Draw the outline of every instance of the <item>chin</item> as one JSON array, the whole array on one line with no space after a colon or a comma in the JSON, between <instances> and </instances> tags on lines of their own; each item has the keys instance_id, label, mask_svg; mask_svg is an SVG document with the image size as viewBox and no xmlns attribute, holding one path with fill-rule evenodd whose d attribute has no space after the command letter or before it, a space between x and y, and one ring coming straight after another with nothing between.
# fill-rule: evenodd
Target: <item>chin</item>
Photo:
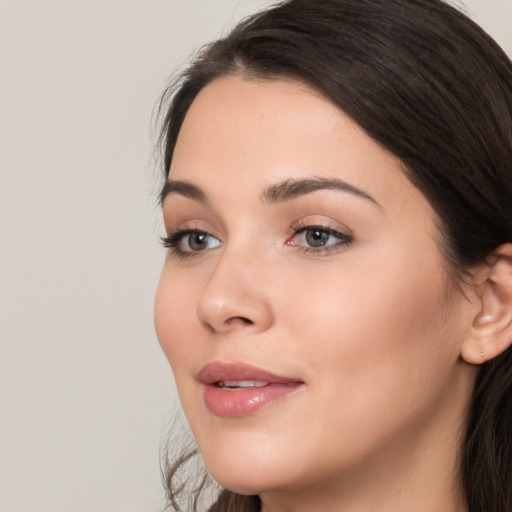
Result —
<instances>
[{"instance_id":1,"label":"chin","mask_svg":"<svg viewBox=\"0 0 512 512\"><path fill-rule=\"evenodd\" d=\"M206 464L207 469L216 482L225 488L242 495L255 495L270 491L283 490L293 487L293 477L278 469L267 464L263 467L253 464L253 460L245 459L239 463L229 467L223 464L221 468L214 464Z\"/></svg>"},{"instance_id":2,"label":"chin","mask_svg":"<svg viewBox=\"0 0 512 512\"><path fill-rule=\"evenodd\" d=\"M219 445L213 445L212 450L200 450L206 467L211 476L223 487L240 494L249 495L259 494L263 492L289 487L299 478L296 470L303 466L296 463L290 463L291 459L289 454L275 443L267 443L263 440L249 437L241 443L235 439L239 436L234 435L233 442Z\"/></svg>"},{"instance_id":3,"label":"chin","mask_svg":"<svg viewBox=\"0 0 512 512\"><path fill-rule=\"evenodd\" d=\"M219 475L212 473L210 473L214 480L224 488L242 495L258 495L268 490L267 483L256 476L252 475L228 474L223 474ZM275 482L273 482L273 487L275 487Z\"/></svg>"}]
</instances>

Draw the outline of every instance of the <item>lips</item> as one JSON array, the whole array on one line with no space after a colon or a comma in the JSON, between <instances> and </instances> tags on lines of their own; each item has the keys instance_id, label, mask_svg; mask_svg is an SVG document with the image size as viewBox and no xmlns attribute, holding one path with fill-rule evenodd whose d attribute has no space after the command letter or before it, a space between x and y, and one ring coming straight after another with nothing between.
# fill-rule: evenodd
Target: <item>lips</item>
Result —
<instances>
[{"instance_id":1,"label":"lips","mask_svg":"<svg viewBox=\"0 0 512 512\"><path fill-rule=\"evenodd\" d=\"M277 375L260 368L243 363L234 363L212 362L204 366L200 371L197 378L204 387L204 397L205 405L212 414L221 417L241 417L250 415L273 402L281 400L290 396L304 387L304 382L299 379Z\"/></svg>"}]
</instances>

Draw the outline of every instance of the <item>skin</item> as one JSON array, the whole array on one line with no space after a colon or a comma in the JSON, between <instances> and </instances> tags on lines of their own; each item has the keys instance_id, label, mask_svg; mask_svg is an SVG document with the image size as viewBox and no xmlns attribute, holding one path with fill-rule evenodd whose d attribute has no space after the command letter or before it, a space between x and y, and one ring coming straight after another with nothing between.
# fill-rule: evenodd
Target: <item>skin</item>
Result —
<instances>
[{"instance_id":1,"label":"skin","mask_svg":"<svg viewBox=\"0 0 512 512\"><path fill-rule=\"evenodd\" d=\"M191 197L179 190L168 193L162 208L168 234L184 228L210 233L204 250L190 245L187 235L168 251L155 301L155 324L160 343L172 366L182 404L208 470L221 485L243 494L260 494L264 511L367 511L462 511L456 474L458 445L477 368L461 359L462 347L467 340L478 305L467 288L468 301L451 283L439 248L435 214L426 199L406 178L397 159L381 148L338 108L304 85L285 80L261 81L232 77L218 79L201 91L188 112L179 135L170 171L170 181L184 181L202 190L206 198ZM280 375L293 376L306 383L300 391L242 418L220 418L208 411L196 373L210 361L245 362ZM321 189L288 198L261 198L265 190L285 181L322 178L342 180L371 197L335 189ZM347 245L331 233L321 251L312 250L306 230L295 235L294 229L314 226L343 233L352 240Z\"/></svg>"}]
</instances>

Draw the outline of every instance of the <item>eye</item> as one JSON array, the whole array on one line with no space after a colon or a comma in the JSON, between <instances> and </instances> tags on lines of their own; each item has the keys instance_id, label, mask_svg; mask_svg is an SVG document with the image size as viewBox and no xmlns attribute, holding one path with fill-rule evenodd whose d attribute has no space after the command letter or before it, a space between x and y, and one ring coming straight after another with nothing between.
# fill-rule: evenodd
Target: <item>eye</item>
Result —
<instances>
[{"instance_id":1,"label":"eye","mask_svg":"<svg viewBox=\"0 0 512 512\"><path fill-rule=\"evenodd\" d=\"M186 251L200 251L205 250L212 246L218 246L218 241L210 235L206 233L202 232L191 232L181 237L180 242L180 249Z\"/></svg>"},{"instance_id":2,"label":"eye","mask_svg":"<svg viewBox=\"0 0 512 512\"><path fill-rule=\"evenodd\" d=\"M334 238L334 242L338 241L333 234L329 233L324 230L320 229L307 229L302 233L302 237L307 244L312 247L322 247L328 245Z\"/></svg>"},{"instance_id":3,"label":"eye","mask_svg":"<svg viewBox=\"0 0 512 512\"><path fill-rule=\"evenodd\" d=\"M296 228L293 237L286 243L289 245L301 246L305 251L314 252L326 252L346 246L352 242L352 237L334 229L322 226L301 226Z\"/></svg>"},{"instance_id":4,"label":"eye","mask_svg":"<svg viewBox=\"0 0 512 512\"><path fill-rule=\"evenodd\" d=\"M181 230L177 230L166 237L162 237L162 245L167 248L170 248L176 254L181 257L185 257L206 251L219 246L222 243L212 235L202 230L190 229L185 229Z\"/></svg>"}]
</instances>

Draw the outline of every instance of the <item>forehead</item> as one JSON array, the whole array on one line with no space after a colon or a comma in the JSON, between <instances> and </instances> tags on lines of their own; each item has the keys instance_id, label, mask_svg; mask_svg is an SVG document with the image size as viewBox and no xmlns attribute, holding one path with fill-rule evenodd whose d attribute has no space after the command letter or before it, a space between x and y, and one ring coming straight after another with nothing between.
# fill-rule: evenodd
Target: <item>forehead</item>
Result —
<instances>
[{"instance_id":1,"label":"forehead","mask_svg":"<svg viewBox=\"0 0 512 512\"><path fill-rule=\"evenodd\" d=\"M279 181L312 177L340 178L366 191L378 201L382 198L388 203L401 208L405 196L429 210L428 205L422 194L411 184L402 171L400 161L370 138L357 124L335 105L316 91L301 83L290 80L256 80L239 77L225 77L214 81L202 90L192 104L185 118L177 142L170 171L170 179L192 181L208 191L235 189L239 197L256 193Z\"/></svg>"}]
</instances>

